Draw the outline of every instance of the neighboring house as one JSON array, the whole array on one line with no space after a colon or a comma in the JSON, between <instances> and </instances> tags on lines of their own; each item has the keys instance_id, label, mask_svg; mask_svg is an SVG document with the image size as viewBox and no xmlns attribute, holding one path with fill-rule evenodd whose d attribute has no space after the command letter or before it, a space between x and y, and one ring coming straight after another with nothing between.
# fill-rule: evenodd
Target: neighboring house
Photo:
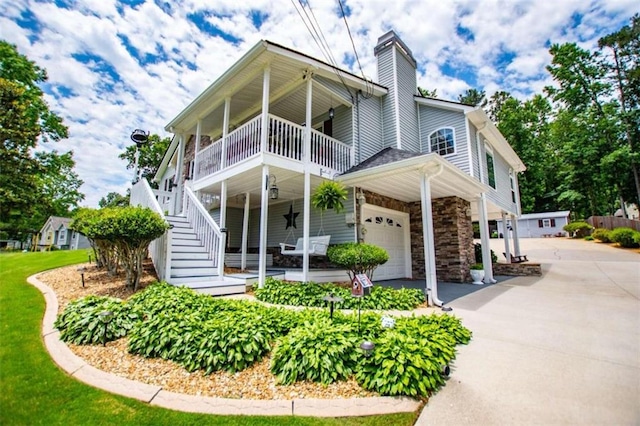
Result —
<instances>
[{"instance_id":1,"label":"neighboring house","mask_svg":"<svg viewBox=\"0 0 640 426\"><path fill-rule=\"evenodd\" d=\"M47 249L53 246L59 249L78 249L89 248L90 244L87 238L83 235L69 228L72 219L68 218L54 216L50 216L40 231L38 245L42 249Z\"/></svg>"},{"instance_id":2,"label":"neighboring house","mask_svg":"<svg viewBox=\"0 0 640 426\"><path fill-rule=\"evenodd\" d=\"M522 214L517 220L517 226L519 237L532 238L559 236L567 236L567 232L562 228L570 222L570 211L558 211L552 212L526 214ZM497 226L499 235L504 236L505 231L502 220L497 220ZM511 220L507 220L507 226L512 233L513 229Z\"/></svg>"},{"instance_id":3,"label":"neighboring house","mask_svg":"<svg viewBox=\"0 0 640 426\"><path fill-rule=\"evenodd\" d=\"M257 263L259 286L264 284L268 262L275 267L298 267L286 272L286 278L318 281L334 279L326 267L326 257L283 255L278 243L294 244L302 237L299 248L304 253L317 249L316 235L329 235L331 244L360 240L384 247L390 253L390 260L376 269L374 279L424 278L432 300L438 303L436 279L460 282L469 281L469 266L474 263L472 220L480 220L487 280L492 281L487 220L519 216L518 174L526 167L481 108L417 95L416 61L410 50L392 30L379 38L375 51L378 63L378 78L375 83L306 55L268 41L259 42L165 126L174 136L155 177L161 187L162 206L158 205L145 180L132 189L132 204L142 204L185 217L184 224L173 224L171 251L160 248L167 240L163 239L150 251L159 253L154 260L160 276L175 284L193 282L192 286L206 286L205 281L220 280L212 293L245 291L243 286L228 285L228 280L222 278L224 262L229 253L240 254L241 267ZM341 182L350 190L343 214L337 215L330 211L322 214L310 207L310 195L322 181L329 179ZM190 226L207 248L208 270L187 262L181 228ZM167 203L168 190L174 197Z\"/></svg>"}]
</instances>

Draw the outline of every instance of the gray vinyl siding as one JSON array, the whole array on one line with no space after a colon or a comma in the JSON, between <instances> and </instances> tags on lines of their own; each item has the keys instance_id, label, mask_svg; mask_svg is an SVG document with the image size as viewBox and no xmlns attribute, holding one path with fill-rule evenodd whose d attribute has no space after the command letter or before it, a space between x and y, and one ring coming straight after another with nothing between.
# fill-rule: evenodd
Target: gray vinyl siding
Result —
<instances>
[{"instance_id":1,"label":"gray vinyl siding","mask_svg":"<svg viewBox=\"0 0 640 426\"><path fill-rule=\"evenodd\" d=\"M353 118L352 109L342 105L335 109L335 117L333 121L333 135L332 137L348 145L353 146Z\"/></svg>"},{"instance_id":2,"label":"gray vinyl siding","mask_svg":"<svg viewBox=\"0 0 640 426\"><path fill-rule=\"evenodd\" d=\"M469 144L467 140L467 133L465 123L466 118L462 112L452 111L428 106L420 105L420 128L422 143L422 148L425 153L430 153L430 136L432 132L444 127L451 127L454 129L455 149L455 153L443 157L462 170L466 173L470 175L469 164Z\"/></svg>"},{"instance_id":3,"label":"gray vinyl siding","mask_svg":"<svg viewBox=\"0 0 640 426\"><path fill-rule=\"evenodd\" d=\"M227 208L226 222L227 234L227 247L240 247L242 239L242 229L244 210L239 208ZM218 208L210 211L210 215L219 226L220 224L220 209Z\"/></svg>"},{"instance_id":4,"label":"gray vinyl siding","mask_svg":"<svg viewBox=\"0 0 640 426\"><path fill-rule=\"evenodd\" d=\"M420 143L418 131L418 122L416 104L414 100L414 96L417 92L416 70L401 51L396 48L397 79L398 101L400 124L400 145L398 148L409 151L420 152Z\"/></svg>"},{"instance_id":5,"label":"gray vinyl siding","mask_svg":"<svg viewBox=\"0 0 640 426\"><path fill-rule=\"evenodd\" d=\"M517 213L517 208L516 204L512 202L509 174L509 165L499 154L494 148L493 152L494 166L495 173L496 189L491 188L488 183L488 174L486 160L485 140L482 139L481 147L482 153L481 153L484 182L488 187L487 196L487 200L509 212Z\"/></svg>"},{"instance_id":6,"label":"gray vinyl siding","mask_svg":"<svg viewBox=\"0 0 640 426\"><path fill-rule=\"evenodd\" d=\"M321 76L314 75L313 78L316 81L329 89L333 92L339 95L345 100L351 103L354 102L350 94L345 87L341 82L337 82ZM356 89L350 89L352 93L355 93Z\"/></svg>"},{"instance_id":7,"label":"gray vinyl siding","mask_svg":"<svg viewBox=\"0 0 640 426\"><path fill-rule=\"evenodd\" d=\"M469 146L472 158L473 170L473 176L476 180L480 180L480 166L479 157L477 149L477 129L473 124L469 123L469 128L470 136L471 140L469 142Z\"/></svg>"},{"instance_id":8,"label":"gray vinyl siding","mask_svg":"<svg viewBox=\"0 0 640 426\"><path fill-rule=\"evenodd\" d=\"M358 123L358 112L355 107L353 111L354 133L354 144L356 149L354 166L374 155L383 149L383 142L381 116L381 99L377 97L373 96L367 99L359 98L358 106L359 108L359 126ZM358 144L358 129L360 132L360 139Z\"/></svg>"},{"instance_id":9,"label":"gray vinyl siding","mask_svg":"<svg viewBox=\"0 0 640 426\"><path fill-rule=\"evenodd\" d=\"M382 50L378 55L378 82L388 88L388 94L382 97L382 116L383 138L383 148L390 147L397 148L397 133L395 113L395 98L397 89L394 74L394 54L395 46Z\"/></svg>"},{"instance_id":10,"label":"gray vinyl siding","mask_svg":"<svg viewBox=\"0 0 640 426\"><path fill-rule=\"evenodd\" d=\"M269 214L267 226L267 247L278 247L281 242L295 244L297 239L303 237L304 217L303 199L297 199L291 203L287 202L269 206ZM344 202L345 210L338 214L331 210L324 212L322 221L324 232L320 235L331 235L331 244L354 241L354 229L346 224L345 214L353 212L353 190L349 189L348 199ZM259 247L259 235L260 209L252 209L250 217L250 226L249 247L254 248ZM320 229L320 212L312 208L310 213L310 236L317 236ZM289 213L289 208L293 204L293 212L299 212L292 236L289 229L285 229L287 220L282 216Z\"/></svg>"}]
</instances>

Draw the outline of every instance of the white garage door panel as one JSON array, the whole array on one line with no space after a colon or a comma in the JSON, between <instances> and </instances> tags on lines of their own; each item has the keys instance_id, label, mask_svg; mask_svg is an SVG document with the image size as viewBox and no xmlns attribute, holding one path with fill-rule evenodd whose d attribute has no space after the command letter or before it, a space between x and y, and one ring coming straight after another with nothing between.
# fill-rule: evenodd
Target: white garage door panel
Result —
<instances>
[{"instance_id":1,"label":"white garage door panel","mask_svg":"<svg viewBox=\"0 0 640 426\"><path fill-rule=\"evenodd\" d=\"M388 262L378 267L374 273L374 280L382 280L408 277L411 275L407 268L410 251L408 247L408 214L392 210L369 206L363 207L362 223L366 229L365 242L382 247L388 252L389 256Z\"/></svg>"}]
</instances>

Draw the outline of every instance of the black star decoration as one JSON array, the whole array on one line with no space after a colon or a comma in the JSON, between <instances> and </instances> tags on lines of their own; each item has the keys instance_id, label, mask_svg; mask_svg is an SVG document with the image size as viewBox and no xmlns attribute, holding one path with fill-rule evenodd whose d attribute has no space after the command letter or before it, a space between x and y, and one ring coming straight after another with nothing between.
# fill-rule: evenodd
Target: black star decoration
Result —
<instances>
[{"instance_id":1,"label":"black star decoration","mask_svg":"<svg viewBox=\"0 0 640 426\"><path fill-rule=\"evenodd\" d=\"M299 214L299 212L293 212L293 207L291 204L288 214L282 216L287 220L287 223L285 229L289 229L292 226L297 229L296 223L295 221L297 217Z\"/></svg>"}]
</instances>

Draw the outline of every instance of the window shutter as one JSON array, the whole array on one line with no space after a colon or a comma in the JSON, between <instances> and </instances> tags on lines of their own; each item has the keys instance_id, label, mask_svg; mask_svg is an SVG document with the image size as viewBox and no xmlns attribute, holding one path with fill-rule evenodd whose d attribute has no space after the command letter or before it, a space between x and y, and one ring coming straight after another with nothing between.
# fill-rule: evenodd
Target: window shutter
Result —
<instances>
[{"instance_id":1,"label":"window shutter","mask_svg":"<svg viewBox=\"0 0 640 426\"><path fill-rule=\"evenodd\" d=\"M538 221L538 224L539 228L543 228L543 222L540 218Z\"/></svg>"},{"instance_id":2,"label":"window shutter","mask_svg":"<svg viewBox=\"0 0 640 426\"><path fill-rule=\"evenodd\" d=\"M556 226L555 221L556 220L552 218L551 221L551 227L555 227Z\"/></svg>"}]
</instances>

